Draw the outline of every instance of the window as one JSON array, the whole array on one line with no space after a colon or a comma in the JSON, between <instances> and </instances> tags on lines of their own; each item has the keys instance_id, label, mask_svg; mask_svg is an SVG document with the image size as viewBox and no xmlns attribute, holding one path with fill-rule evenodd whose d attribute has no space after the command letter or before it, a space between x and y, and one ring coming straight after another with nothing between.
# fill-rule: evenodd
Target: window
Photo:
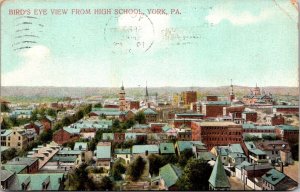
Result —
<instances>
[{"instance_id":1,"label":"window","mask_svg":"<svg viewBox=\"0 0 300 192\"><path fill-rule=\"evenodd\" d=\"M21 140L21 137L19 135L18 140Z\"/></svg>"}]
</instances>

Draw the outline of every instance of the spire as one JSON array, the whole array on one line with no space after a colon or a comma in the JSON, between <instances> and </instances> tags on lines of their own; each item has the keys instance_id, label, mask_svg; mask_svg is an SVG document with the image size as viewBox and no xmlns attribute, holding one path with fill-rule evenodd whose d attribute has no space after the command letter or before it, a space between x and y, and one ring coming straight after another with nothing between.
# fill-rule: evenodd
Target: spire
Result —
<instances>
[{"instance_id":1,"label":"spire","mask_svg":"<svg viewBox=\"0 0 300 192\"><path fill-rule=\"evenodd\" d=\"M230 184L228 179L224 168L222 163L220 155L219 154L217 158L211 174L209 180L210 185L214 188L212 189L220 189L229 188L230 190Z\"/></svg>"},{"instance_id":2,"label":"spire","mask_svg":"<svg viewBox=\"0 0 300 192\"><path fill-rule=\"evenodd\" d=\"M235 94L233 93L233 89L232 78L231 80L231 86L230 84L231 90L230 95L231 95Z\"/></svg>"},{"instance_id":3,"label":"spire","mask_svg":"<svg viewBox=\"0 0 300 192\"><path fill-rule=\"evenodd\" d=\"M146 91L145 95L146 101L148 101L149 93L148 95L147 82L146 80Z\"/></svg>"},{"instance_id":4,"label":"spire","mask_svg":"<svg viewBox=\"0 0 300 192\"><path fill-rule=\"evenodd\" d=\"M121 90L124 90L123 80L122 83Z\"/></svg>"}]
</instances>

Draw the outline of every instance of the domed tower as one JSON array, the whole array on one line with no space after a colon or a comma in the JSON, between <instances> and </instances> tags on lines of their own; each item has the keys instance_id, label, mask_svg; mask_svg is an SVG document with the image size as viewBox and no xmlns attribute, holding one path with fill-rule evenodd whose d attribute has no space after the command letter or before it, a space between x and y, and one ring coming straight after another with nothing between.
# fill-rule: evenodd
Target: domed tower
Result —
<instances>
[{"instance_id":1,"label":"domed tower","mask_svg":"<svg viewBox=\"0 0 300 192\"><path fill-rule=\"evenodd\" d=\"M261 95L260 89L257 85L256 83L256 86L253 91L254 95Z\"/></svg>"},{"instance_id":2,"label":"domed tower","mask_svg":"<svg viewBox=\"0 0 300 192\"><path fill-rule=\"evenodd\" d=\"M124 86L123 85L123 81L122 84L119 94L119 107L120 111L124 111L126 106L125 93Z\"/></svg>"}]
</instances>

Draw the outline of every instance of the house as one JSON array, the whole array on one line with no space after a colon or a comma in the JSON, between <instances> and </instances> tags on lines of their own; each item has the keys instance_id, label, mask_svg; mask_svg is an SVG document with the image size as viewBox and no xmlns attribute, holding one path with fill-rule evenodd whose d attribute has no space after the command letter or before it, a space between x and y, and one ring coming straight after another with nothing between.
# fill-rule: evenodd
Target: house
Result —
<instances>
[{"instance_id":1,"label":"house","mask_svg":"<svg viewBox=\"0 0 300 192\"><path fill-rule=\"evenodd\" d=\"M166 124L167 126L167 123L151 123L149 124L151 132L156 133L161 133L162 131L162 126L163 128Z\"/></svg>"},{"instance_id":2,"label":"house","mask_svg":"<svg viewBox=\"0 0 300 192\"><path fill-rule=\"evenodd\" d=\"M178 167L172 164L167 164L159 169L160 182L160 186L159 189L162 190L172 190L170 191L178 190L178 189L175 184L182 175L183 171Z\"/></svg>"},{"instance_id":3,"label":"house","mask_svg":"<svg viewBox=\"0 0 300 192\"><path fill-rule=\"evenodd\" d=\"M111 158L111 143L109 142L99 142L97 145L96 150L94 151L96 158L96 165L102 167L107 168L105 169L110 169Z\"/></svg>"},{"instance_id":4,"label":"house","mask_svg":"<svg viewBox=\"0 0 300 192\"><path fill-rule=\"evenodd\" d=\"M166 135L170 138L176 138L177 136L177 130L176 129L171 127L172 126L166 125L163 127L162 128L162 132L166 134L168 134Z\"/></svg>"},{"instance_id":5,"label":"house","mask_svg":"<svg viewBox=\"0 0 300 192\"><path fill-rule=\"evenodd\" d=\"M159 150L161 155L171 155L175 154L175 148L173 143L160 143L159 146Z\"/></svg>"},{"instance_id":6,"label":"house","mask_svg":"<svg viewBox=\"0 0 300 192\"><path fill-rule=\"evenodd\" d=\"M146 119L146 123L155 122L157 121L158 114L154 109L148 108L144 108L146 109L142 109L142 110L144 114Z\"/></svg>"},{"instance_id":7,"label":"house","mask_svg":"<svg viewBox=\"0 0 300 192\"><path fill-rule=\"evenodd\" d=\"M195 155L198 152L199 152L199 149L204 149L202 148L206 146L200 141L177 141L175 144L176 153L180 156L183 151L187 149L188 149L192 150ZM203 150L207 151L206 148ZM198 151L197 150L198 148Z\"/></svg>"},{"instance_id":8,"label":"house","mask_svg":"<svg viewBox=\"0 0 300 192\"><path fill-rule=\"evenodd\" d=\"M255 143L257 148L260 149L266 153L267 157L268 160L269 158L269 163L274 163L279 161L277 160L279 160L285 164L285 165L294 163L291 155L289 143L286 142L281 140L276 140L274 141L259 141Z\"/></svg>"},{"instance_id":9,"label":"house","mask_svg":"<svg viewBox=\"0 0 300 192\"><path fill-rule=\"evenodd\" d=\"M32 149L32 151L30 151L27 153L27 157L32 158L38 158L39 160L39 169L41 169L54 155L58 152L60 147L56 144L56 145L47 144L46 146L40 145L35 148Z\"/></svg>"},{"instance_id":10,"label":"house","mask_svg":"<svg viewBox=\"0 0 300 192\"><path fill-rule=\"evenodd\" d=\"M102 136L102 140L105 141L114 141L114 133L103 133Z\"/></svg>"},{"instance_id":11,"label":"house","mask_svg":"<svg viewBox=\"0 0 300 192\"><path fill-rule=\"evenodd\" d=\"M126 165L128 165L129 164L131 160L131 155L132 157L131 153L131 149L129 148L125 149L116 149L115 148L114 153L117 159L120 158L124 160Z\"/></svg>"},{"instance_id":12,"label":"house","mask_svg":"<svg viewBox=\"0 0 300 192\"><path fill-rule=\"evenodd\" d=\"M208 151L203 151L198 153L197 152L197 157L195 158L200 159L201 159L208 162L208 161L212 161L210 160L214 161L216 160L216 156L212 153Z\"/></svg>"},{"instance_id":13,"label":"house","mask_svg":"<svg viewBox=\"0 0 300 192\"><path fill-rule=\"evenodd\" d=\"M8 165L25 165L26 167L26 173L37 173L39 169L39 163L38 158L30 157L15 157L15 158L11 160L6 163Z\"/></svg>"},{"instance_id":14,"label":"house","mask_svg":"<svg viewBox=\"0 0 300 192\"><path fill-rule=\"evenodd\" d=\"M267 124L274 126L277 125L281 125L285 124L285 120L283 116L282 115L282 114L277 115L275 114L271 115L266 116L266 120Z\"/></svg>"},{"instance_id":15,"label":"house","mask_svg":"<svg viewBox=\"0 0 300 192\"><path fill-rule=\"evenodd\" d=\"M139 156L143 156L141 157L148 156L148 154L159 154L159 149L158 145L133 145L132 148L132 154L134 157Z\"/></svg>"},{"instance_id":16,"label":"house","mask_svg":"<svg viewBox=\"0 0 300 192\"><path fill-rule=\"evenodd\" d=\"M275 169L272 169L270 170L262 176L262 181L263 181L262 185L262 189L265 190L285 191L290 191L294 190L298 187L298 183L283 173Z\"/></svg>"},{"instance_id":17,"label":"house","mask_svg":"<svg viewBox=\"0 0 300 192\"><path fill-rule=\"evenodd\" d=\"M64 174L62 173L47 173L39 174L41 173L37 174L17 174L14 178L11 184L8 188L9 190L16 191L25 191L29 190L36 191L42 191L49 190L54 191L63 190L64 188Z\"/></svg>"},{"instance_id":18,"label":"house","mask_svg":"<svg viewBox=\"0 0 300 192\"><path fill-rule=\"evenodd\" d=\"M114 133L114 137L112 138L114 138L114 142L117 143L121 143L125 142L125 133Z\"/></svg>"},{"instance_id":19,"label":"house","mask_svg":"<svg viewBox=\"0 0 300 192\"><path fill-rule=\"evenodd\" d=\"M14 117L18 119L27 119L31 118L32 114L32 109L26 109L18 108L14 110L13 110L10 115L10 116Z\"/></svg>"},{"instance_id":20,"label":"house","mask_svg":"<svg viewBox=\"0 0 300 192\"><path fill-rule=\"evenodd\" d=\"M136 124L134 125L129 129L127 131L138 133L146 133L150 132L150 126L147 124Z\"/></svg>"},{"instance_id":21,"label":"house","mask_svg":"<svg viewBox=\"0 0 300 192\"><path fill-rule=\"evenodd\" d=\"M74 150L83 151L87 151L88 149L88 147L87 142L75 142L74 149Z\"/></svg>"},{"instance_id":22,"label":"house","mask_svg":"<svg viewBox=\"0 0 300 192\"><path fill-rule=\"evenodd\" d=\"M253 164L261 164L268 163L267 154L263 151L257 148L253 142L244 142L244 145L242 145L246 155L249 157L249 162Z\"/></svg>"},{"instance_id":23,"label":"house","mask_svg":"<svg viewBox=\"0 0 300 192\"><path fill-rule=\"evenodd\" d=\"M242 114L242 118L247 122L249 123L250 122L256 122L257 120L257 112L255 111L244 111Z\"/></svg>"},{"instance_id":24,"label":"house","mask_svg":"<svg viewBox=\"0 0 300 192\"><path fill-rule=\"evenodd\" d=\"M53 141L61 145L70 142L74 141L79 140L80 136L80 129L77 129L64 127L64 128L57 131L53 133Z\"/></svg>"},{"instance_id":25,"label":"house","mask_svg":"<svg viewBox=\"0 0 300 192\"><path fill-rule=\"evenodd\" d=\"M56 154L53 158L61 159L59 158L62 157L72 157L71 160L74 157L76 157L75 166L77 166L81 164L85 161L84 154L85 156L85 152L84 151L76 150L72 150L69 148L64 148L57 153Z\"/></svg>"},{"instance_id":26,"label":"house","mask_svg":"<svg viewBox=\"0 0 300 192\"><path fill-rule=\"evenodd\" d=\"M2 129L1 132L1 146L10 147L20 149L24 149L34 141L37 135L34 129L24 129L20 127L13 127L12 129L3 131Z\"/></svg>"},{"instance_id":27,"label":"house","mask_svg":"<svg viewBox=\"0 0 300 192\"><path fill-rule=\"evenodd\" d=\"M251 165L248 161L244 161L240 164L235 166L235 176L241 180L242 181L244 181L245 178L242 177L243 173L242 175L243 168L244 170L246 166L250 166Z\"/></svg>"},{"instance_id":28,"label":"house","mask_svg":"<svg viewBox=\"0 0 300 192\"><path fill-rule=\"evenodd\" d=\"M46 115L45 117L40 120L40 121L44 127L44 130L48 130L52 129L53 125L54 125L55 119L50 116Z\"/></svg>"},{"instance_id":29,"label":"house","mask_svg":"<svg viewBox=\"0 0 300 192\"><path fill-rule=\"evenodd\" d=\"M1 180L1 185L0 189L3 190L4 190L8 189L11 184L12 183L15 176L15 172L10 171L8 170L2 169L0 170Z\"/></svg>"},{"instance_id":30,"label":"house","mask_svg":"<svg viewBox=\"0 0 300 192\"><path fill-rule=\"evenodd\" d=\"M44 130L44 127L42 123L38 121L34 121L36 122L32 122L24 125L24 129L35 129L35 131L37 134L37 135L41 134Z\"/></svg>"},{"instance_id":31,"label":"house","mask_svg":"<svg viewBox=\"0 0 300 192\"><path fill-rule=\"evenodd\" d=\"M224 168L220 158L220 156L218 156L215 164L214 165L212 172L208 181L209 183L209 189L212 190L230 190L231 187L228 179Z\"/></svg>"}]
</instances>

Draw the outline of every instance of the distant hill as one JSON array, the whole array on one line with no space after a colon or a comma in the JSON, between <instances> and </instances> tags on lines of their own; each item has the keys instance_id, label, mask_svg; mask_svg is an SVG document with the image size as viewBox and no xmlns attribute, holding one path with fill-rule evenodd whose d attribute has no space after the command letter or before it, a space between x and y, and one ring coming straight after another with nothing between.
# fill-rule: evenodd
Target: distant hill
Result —
<instances>
[{"instance_id":1,"label":"distant hill","mask_svg":"<svg viewBox=\"0 0 300 192\"><path fill-rule=\"evenodd\" d=\"M97 95L106 96L110 97L118 94L120 88L107 88L85 87L36 87L3 86L1 89L1 97L23 97L21 96L29 97L80 97L93 96ZM174 93L189 90L199 91L203 95L213 94L226 96L229 92L229 86L222 86L220 87L152 87L148 88L149 94L154 96L157 92L159 96L169 96ZM263 87L263 90L267 93L271 93L274 95L284 95L299 96L299 87L277 87ZM126 94L129 96L143 96L145 93L145 87L135 88L125 88ZM234 86L234 91L237 95L241 96L250 93L250 89L254 87Z\"/></svg>"}]
</instances>

